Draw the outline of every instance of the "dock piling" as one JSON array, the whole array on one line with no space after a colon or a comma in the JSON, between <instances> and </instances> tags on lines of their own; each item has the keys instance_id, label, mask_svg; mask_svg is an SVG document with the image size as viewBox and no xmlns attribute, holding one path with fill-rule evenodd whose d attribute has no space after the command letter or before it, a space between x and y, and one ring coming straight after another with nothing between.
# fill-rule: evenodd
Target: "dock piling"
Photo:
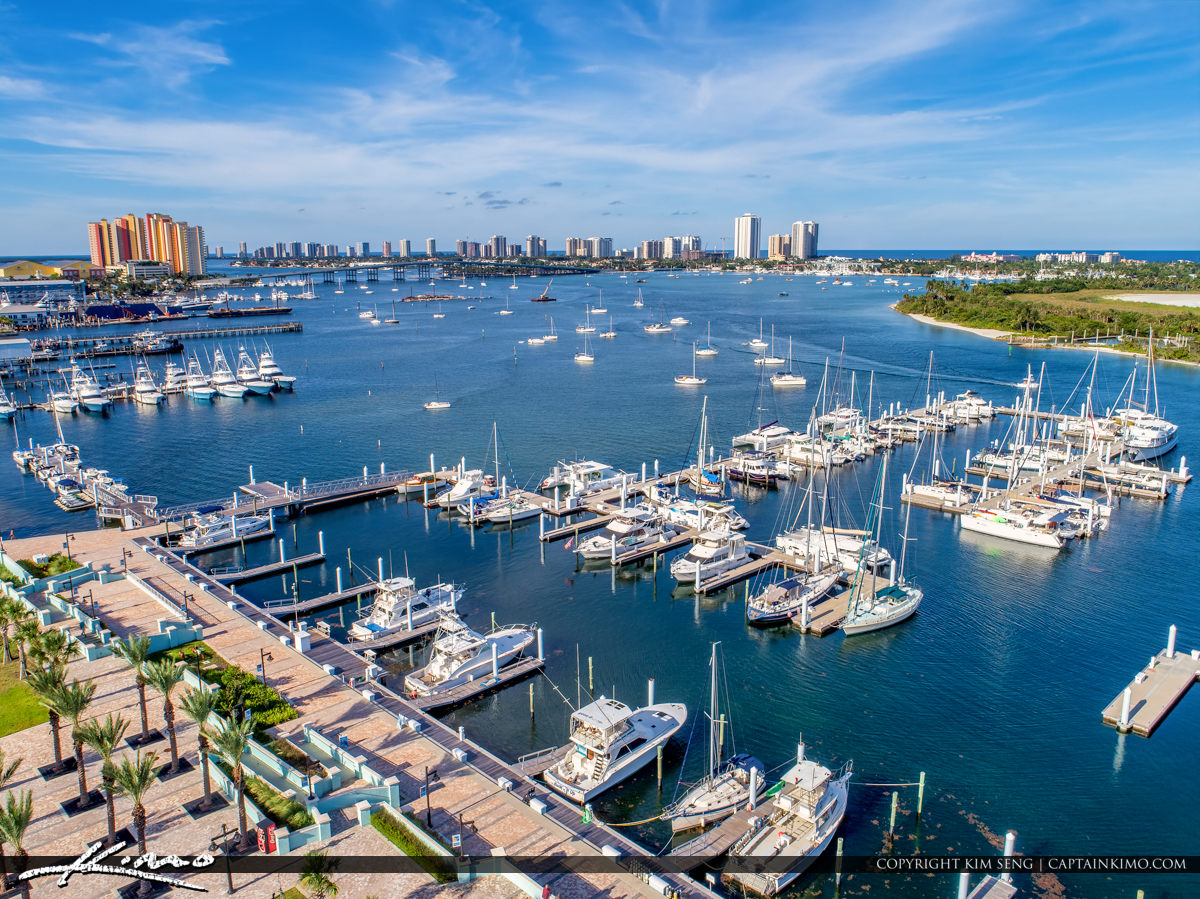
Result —
<instances>
[{"instance_id":1,"label":"dock piling","mask_svg":"<svg viewBox=\"0 0 1200 899\"><path fill-rule=\"evenodd\" d=\"M593 672L593 659L590 655L588 658L589 682L589 693L594 693Z\"/></svg>"},{"instance_id":2,"label":"dock piling","mask_svg":"<svg viewBox=\"0 0 1200 899\"><path fill-rule=\"evenodd\" d=\"M657 783L658 789L661 793L663 778L663 746L661 743L657 748Z\"/></svg>"},{"instance_id":3,"label":"dock piling","mask_svg":"<svg viewBox=\"0 0 1200 899\"><path fill-rule=\"evenodd\" d=\"M323 530L318 530L318 547L320 555L325 555L325 546Z\"/></svg>"},{"instance_id":4,"label":"dock piling","mask_svg":"<svg viewBox=\"0 0 1200 899\"><path fill-rule=\"evenodd\" d=\"M249 483L254 486L255 483L254 468L252 464L249 467Z\"/></svg>"},{"instance_id":5,"label":"dock piling","mask_svg":"<svg viewBox=\"0 0 1200 899\"><path fill-rule=\"evenodd\" d=\"M1169 627L1168 634L1168 641L1166 651L1166 656L1169 660L1175 658L1175 651L1177 632L1177 626L1173 624Z\"/></svg>"},{"instance_id":6,"label":"dock piling","mask_svg":"<svg viewBox=\"0 0 1200 899\"><path fill-rule=\"evenodd\" d=\"M544 660L543 643L543 632L542 628L537 628L537 656L539 660Z\"/></svg>"},{"instance_id":7,"label":"dock piling","mask_svg":"<svg viewBox=\"0 0 1200 899\"><path fill-rule=\"evenodd\" d=\"M279 548L279 559L281 563L286 561L284 538L280 538L278 542Z\"/></svg>"},{"instance_id":8,"label":"dock piling","mask_svg":"<svg viewBox=\"0 0 1200 899\"><path fill-rule=\"evenodd\" d=\"M461 741L465 741L465 726L460 725L458 729L458 739Z\"/></svg>"},{"instance_id":9,"label":"dock piling","mask_svg":"<svg viewBox=\"0 0 1200 899\"><path fill-rule=\"evenodd\" d=\"M494 632L496 629L496 622L495 613L493 610L491 613L491 630Z\"/></svg>"},{"instance_id":10,"label":"dock piling","mask_svg":"<svg viewBox=\"0 0 1200 899\"><path fill-rule=\"evenodd\" d=\"M654 678L650 678L648 682L648 698L647 705L654 705L654 690L655 682Z\"/></svg>"},{"instance_id":11,"label":"dock piling","mask_svg":"<svg viewBox=\"0 0 1200 899\"><path fill-rule=\"evenodd\" d=\"M898 806L898 792L893 790L892 794L889 829L888 832L889 837L894 839L895 833L895 823Z\"/></svg>"},{"instance_id":12,"label":"dock piling","mask_svg":"<svg viewBox=\"0 0 1200 899\"><path fill-rule=\"evenodd\" d=\"M835 863L835 888L840 887L842 875L843 837L838 837L837 841Z\"/></svg>"},{"instance_id":13,"label":"dock piling","mask_svg":"<svg viewBox=\"0 0 1200 899\"><path fill-rule=\"evenodd\" d=\"M363 479L365 484L368 479L368 467L363 465Z\"/></svg>"},{"instance_id":14,"label":"dock piling","mask_svg":"<svg viewBox=\"0 0 1200 899\"><path fill-rule=\"evenodd\" d=\"M1121 713L1118 723L1118 732L1128 732L1129 728L1129 719L1132 691L1131 687L1127 687L1123 690Z\"/></svg>"},{"instance_id":15,"label":"dock piling","mask_svg":"<svg viewBox=\"0 0 1200 899\"><path fill-rule=\"evenodd\" d=\"M654 474L656 480L659 476L659 460L655 458L654 463Z\"/></svg>"},{"instance_id":16,"label":"dock piling","mask_svg":"<svg viewBox=\"0 0 1200 899\"><path fill-rule=\"evenodd\" d=\"M341 566L337 566L335 571L336 583L336 590L340 595L343 591L342 570Z\"/></svg>"},{"instance_id":17,"label":"dock piling","mask_svg":"<svg viewBox=\"0 0 1200 899\"><path fill-rule=\"evenodd\" d=\"M925 788L925 783L926 775L924 771L920 772L918 787L918 797L916 817L919 822L922 813L923 803L923 799Z\"/></svg>"},{"instance_id":18,"label":"dock piling","mask_svg":"<svg viewBox=\"0 0 1200 899\"><path fill-rule=\"evenodd\" d=\"M384 573L383 562L382 557L377 557L377 562L378 582L382 584L384 580Z\"/></svg>"},{"instance_id":19,"label":"dock piling","mask_svg":"<svg viewBox=\"0 0 1200 899\"><path fill-rule=\"evenodd\" d=\"M1015 831L1010 830L1006 832L1004 847L1004 858L1012 857L1014 853L1016 833ZM1001 880L1011 884L1012 877L1010 873L1001 874Z\"/></svg>"},{"instance_id":20,"label":"dock piling","mask_svg":"<svg viewBox=\"0 0 1200 899\"><path fill-rule=\"evenodd\" d=\"M959 876L957 899L968 899L970 888L970 876L968 872L961 872Z\"/></svg>"},{"instance_id":21,"label":"dock piling","mask_svg":"<svg viewBox=\"0 0 1200 899\"><path fill-rule=\"evenodd\" d=\"M491 647L492 677L498 677L499 673L498 644L492 641Z\"/></svg>"},{"instance_id":22,"label":"dock piling","mask_svg":"<svg viewBox=\"0 0 1200 899\"><path fill-rule=\"evenodd\" d=\"M529 685L529 705L531 721L535 717L534 708L534 687L532 681ZM540 659L540 652L539 657Z\"/></svg>"}]
</instances>

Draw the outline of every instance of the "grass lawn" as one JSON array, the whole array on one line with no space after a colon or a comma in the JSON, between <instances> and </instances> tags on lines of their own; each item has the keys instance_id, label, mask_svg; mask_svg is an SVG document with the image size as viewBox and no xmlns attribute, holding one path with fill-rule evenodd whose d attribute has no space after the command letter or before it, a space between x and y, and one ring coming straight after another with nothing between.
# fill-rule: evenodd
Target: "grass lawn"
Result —
<instances>
[{"instance_id":1,"label":"grass lawn","mask_svg":"<svg viewBox=\"0 0 1200 899\"><path fill-rule=\"evenodd\" d=\"M35 563L30 559L19 560L18 564L32 575L35 579L39 579L73 570L81 567L79 563L60 553L56 553L49 557L47 562L40 565Z\"/></svg>"},{"instance_id":2,"label":"grass lawn","mask_svg":"<svg viewBox=\"0 0 1200 899\"><path fill-rule=\"evenodd\" d=\"M48 721L48 711L40 705L35 694L19 677L19 661L14 661L7 664L0 664L0 738Z\"/></svg>"},{"instance_id":3,"label":"grass lawn","mask_svg":"<svg viewBox=\"0 0 1200 899\"><path fill-rule=\"evenodd\" d=\"M1070 292L1045 294L1033 293L1015 293L1009 295L1010 299L1033 303L1041 303L1071 310L1093 310L1101 308L1139 313L1148 318L1156 319L1168 316L1200 313L1200 308L1192 306L1171 305L1171 299L1180 295L1178 291L1143 290L1132 287L1126 290L1102 289L1087 289ZM1159 295L1161 302L1148 303L1116 299L1122 294Z\"/></svg>"}]
</instances>

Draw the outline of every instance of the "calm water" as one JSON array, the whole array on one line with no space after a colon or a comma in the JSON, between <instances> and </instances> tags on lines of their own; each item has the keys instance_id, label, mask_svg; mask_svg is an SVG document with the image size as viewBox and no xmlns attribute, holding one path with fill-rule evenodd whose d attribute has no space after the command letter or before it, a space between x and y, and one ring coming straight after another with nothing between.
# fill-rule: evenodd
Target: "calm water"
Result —
<instances>
[{"instance_id":1,"label":"calm water","mask_svg":"<svg viewBox=\"0 0 1200 899\"><path fill-rule=\"evenodd\" d=\"M549 677L574 704L578 652L585 703L590 656L595 690L637 705L653 676L658 700L685 701L694 720L706 695L710 643L722 642L736 746L783 767L802 733L813 755L831 766L853 758L856 772L844 834L849 855L882 849L891 789L868 785L929 779L921 828L906 814L898 826L902 851L992 853L986 834L1015 829L1022 853L1184 853L1194 850L1200 791L1193 767L1200 726L1195 696L1185 701L1151 740L1120 736L1100 723L1100 712L1178 624L1181 648L1200 646L1200 615L1195 598L1198 505L1183 488L1165 502L1123 500L1107 534L1054 555L960 531L953 517L913 511L908 569L927 594L918 616L902 627L850 640L747 628L740 588L702 601L678 592L664 568L577 568L573 554L537 541L537 525L476 532L414 504L382 500L303 517L280 532L305 553L324 530L329 563L300 571L299 598L332 591L336 564L370 580L378 560L423 582L450 578L468 587L462 606L473 624L535 622L545 629ZM77 415L62 426L88 463L104 467L165 504L228 495L249 476L289 482L354 475L364 467L425 468L430 452L442 463L490 464L491 422L499 424L501 472L520 485L542 478L556 459L586 456L634 471L644 462L674 469L686 461L705 394L719 447L758 422L759 369L744 342L775 325L776 353L786 355L788 336L809 387L768 396L763 416L802 427L816 399L823 365L841 362L840 389L865 404L872 370L874 406L923 404L928 353L935 351L936 391L974 390L1008 404L1027 366L1048 363L1044 405L1063 405L1091 358L1086 353L1017 351L964 333L914 323L887 308L905 288L864 282L822 290L814 279L706 275L650 276L642 286L614 275L555 280L553 305L528 302L547 282L439 284L439 291L487 298L434 306L396 303L401 324L372 326L356 317L361 307L392 315L391 282L293 303L306 331L270 342L283 369L299 378L295 395L198 405L178 397L159 411L120 405L107 417ZM448 715L474 738L510 758L564 741L569 707L540 676ZM91 517L58 512L45 489L7 462L0 466L0 528L20 534L91 527ZM651 769L595 803L601 820L640 821L671 799L681 767L694 780L703 764L703 735L685 757L683 739L672 743L661 801ZM1158 369L1159 396L1181 429L1184 454L1200 432L1196 368L1166 365ZM1065 878L1067 896L1196 895L1197 881L1136 876ZM738 493L753 539L768 540L793 511L795 483L783 491ZM862 521L879 459L833 474L840 515ZM953 879L884 881L860 877L843 884L846 894L954 895ZM594 367L571 361L583 341L573 330L601 292L617 339L593 341ZM946 441L944 460L960 467L966 450L1004 435L1006 418L960 430ZM671 377L690 370L692 340L703 342L708 321L720 356L698 363L710 380L703 392L675 386ZM898 550L900 473L913 465L914 446L905 446L888 462L892 547ZM1095 388L1101 405L1112 402L1132 363L1105 356ZM259 602L291 596L291 576L248 584L242 592ZM20 439L52 440L53 419L39 411L16 423ZM661 312L693 322L672 335L647 335L640 328ZM655 849L670 835L662 825L633 828ZM547 332L551 314L560 340L537 348L519 342ZM277 548L264 542L249 547L249 563L266 561ZM427 413L435 378L450 410ZM833 894L832 881L803 882L799 892ZM351 607L325 615L337 628L354 620ZM421 660L403 651L387 661L397 671ZM242 560L230 552L200 560L210 566ZM901 808L915 810L916 790L905 789ZM1037 895L1055 885L1017 881ZM493 315L508 299L515 315ZM646 308L632 307L640 286Z\"/></svg>"}]
</instances>

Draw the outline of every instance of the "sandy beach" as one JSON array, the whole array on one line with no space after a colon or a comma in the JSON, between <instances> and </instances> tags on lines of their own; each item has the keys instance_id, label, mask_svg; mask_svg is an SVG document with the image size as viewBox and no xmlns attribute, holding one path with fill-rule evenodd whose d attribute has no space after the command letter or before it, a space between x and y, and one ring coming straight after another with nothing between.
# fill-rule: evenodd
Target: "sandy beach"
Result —
<instances>
[{"instance_id":1,"label":"sandy beach","mask_svg":"<svg viewBox=\"0 0 1200 899\"><path fill-rule=\"evenodd\" d=\"M1194 308L1200 307L1200 293L1130 293L1128 294L1116 294L1105 298L1117 300Z\"/></svg>"},{"instance_id":2,"label":"sandy beach","mask_svg":"<svg viewBox=\"0 0 1200 899\"><path fill-rule=\"evenodd\" d=\"M1001 339L1007 337L1010 332L994 329L974 328L952 323L942 322L925 315L913 313L901 313L906 315L910 318L925 324L967 332L991 339ZM891 304L889 308L896 310L896 304Z\"/></svg>"}]
</instances>

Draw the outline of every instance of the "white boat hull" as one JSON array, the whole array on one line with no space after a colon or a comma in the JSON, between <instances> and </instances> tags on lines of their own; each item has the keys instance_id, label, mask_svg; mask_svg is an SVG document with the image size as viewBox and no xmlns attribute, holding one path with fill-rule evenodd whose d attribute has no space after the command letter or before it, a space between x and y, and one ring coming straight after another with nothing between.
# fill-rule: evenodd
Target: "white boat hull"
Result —
<instances>
[{"instance_id":1,"label":"white boat hull","mask_svg":"<svg viewBox=\"0 0 1200 899\"><path fill-rule=\"evenodd\" d=\"M962 528L966 530L1023 543L1059 550L1063 544L1062 539L1056 535L1042 531L1018 526L1005 522L996 521L990 518L983 518L972 515L964 515L961 520Z\"/></svg>"}]
</instances>

